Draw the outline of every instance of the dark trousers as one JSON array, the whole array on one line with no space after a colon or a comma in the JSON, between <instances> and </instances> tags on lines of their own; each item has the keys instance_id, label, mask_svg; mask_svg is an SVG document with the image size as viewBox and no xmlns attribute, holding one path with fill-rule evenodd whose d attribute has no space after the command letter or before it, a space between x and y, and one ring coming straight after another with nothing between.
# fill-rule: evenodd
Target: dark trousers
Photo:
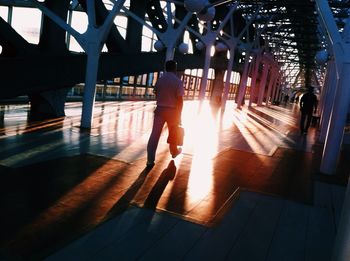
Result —
<instances>
[{"instance_id":1,"label":"dark trousers","mask_svg":"<svg viewBox=\"0 0 350 261\"><path fill-rule=\"evenodd\" d=\"M176 109L161 107L157 107L154 113L154 118L152 130L147 146L147 158L148 162L154 162L155 160L156 152L159 140L165 123L167 123L169 133L169 137L176 135L172 132L176 132L176 128L179 123L179 117L178 112ZM177 150L177 144L169 143L169 149L171 154L175 154Z\"/></svg>"},{"instance_id":2,"label":"dark trousers","mask_svg":"<svg viewBox=\"0 0 350 261\"><path fill-rule=\"evenodd\" d=\"M301 132L307 132L309 127L310 126L313 115L313 113L311 112L302 112L301 115L300 128Z\"/></svg>"}]
</instances>

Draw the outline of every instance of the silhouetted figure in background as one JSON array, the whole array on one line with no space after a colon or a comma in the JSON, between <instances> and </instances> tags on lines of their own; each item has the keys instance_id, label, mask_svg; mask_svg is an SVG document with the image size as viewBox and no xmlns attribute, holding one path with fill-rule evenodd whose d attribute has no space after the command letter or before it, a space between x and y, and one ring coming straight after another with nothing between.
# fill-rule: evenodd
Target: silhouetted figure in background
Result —
<instances>
[{"instance_id":1,"label":"silhouetted figure in background","mask_svg":"<svg viewBox=\"0 0 350 261\"><path fill-rule=\"evenodd\" d=\"M310 125L313 115L313 113L316 113L317 109L317 103L318 105L317 97L313 92L313 87L309 87L307 92L304 94L300 100L301 119L300 123L300 127L301 133L302 133L306 134Z\"/></svg>"},{"instance_id":2,"label":"silhouetted figure in background","mask_svg":"<svg viewBox=\"0 0 350 261\"><path fill-rule=\"evenodd\" d=\"M156 96L157 106L154 112L154 120L152 130L147 147L147 167L153 167L155 159L156 151L163 127L166 122L167 124L169 132L169 137L176 137L177 126L181 124L181 116L183 104L184 87L182 81L176 74L177 68L177 64L174 60L166 61L164 74L157 80L154 89ZM178 148L176 143L172 143L173 141L168 138L169 148L172 157L174 158L181 153L181 148Z\"/></svg>"}]
</instances>

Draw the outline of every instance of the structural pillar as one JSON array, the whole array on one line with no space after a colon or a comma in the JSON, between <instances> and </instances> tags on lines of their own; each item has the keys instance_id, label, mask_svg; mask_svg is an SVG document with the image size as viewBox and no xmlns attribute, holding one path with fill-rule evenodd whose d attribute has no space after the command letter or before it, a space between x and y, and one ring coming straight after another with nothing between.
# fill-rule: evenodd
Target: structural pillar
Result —
<instances>
[{"instance_id":1,"label":"structural pillar","mask_svg":"<svg viewBox=\"0 0 350 261\"><path fill-rule=\"evenodd\" d=\"M247 82L248 78L249 66L250 50L246 50L245 60L244 67L242 75L239 86L238 95L236 102L237 104L237 108L241 108L241 107L244 102L245 92L246 94Z\"/></svg>"},{"instance_id":2,"label":"structural pillar","mask_svg":"<svg viewBox=\"0 0 350 261\"><path fill-rule=\"evenodd\" d=\"M259 86L259 91L257 103L258 106L261 106L262 104L263 99L264 95L266 82L269 69L269 64L265 62L263 64L263 71L261 80Z\"/></svg>"},{"instance_id":3,"label":"structural pillar","mask_svg":"<svg viewBox=\"0 0 350 261\"><path fill-rule=\"evenodd\" d=\"M334 101L336 90L338 83L338 81L335 69L335 64L334 60L330 60L326 77L326 81L324 86L323 101L319 108L321 109L320 132L319 137L319 141L323 143L324 143L326 138L331 115L332 107L334 103Z\"/></svg>"},{"instance_id":4,"label":"structural pillar","mask_svg":"<svg viewBox=\"0 0 350 261\"><path fill-rule=\"evenodd\" d=\"M338 228L337 231L333 252L333 256L332 260L337 261L346 261L350 260L350 184L349 186L350 182L349 180L348 183L344 200Z\"/></svg>"},{"instance_id":5,"label":"structural pillar","mask_svg":"<svg viewBox=\"0 0 350 261\"><path fill-rule=\"evenodd\" d=\"M92 122L93 112L95 100L96 90L96 85L98 66L100 54L99 47L94 45L95 44L90 44L89 48L87 52L87 60L86 71L84 91L83 98L83 103L81 119L81 128L91 128Z\"/></svg>"},{"instance_id":6,"label":"structural pillar","mask_svg":"<svg viewBox=\"0 0 350 261\"><path fill-rule=\"evenodd\" d=\"M273 67L270 71L270 78L268 86L268 89L266 95L266 99L265 106L268 106L269 104L269 100L271 93L272 88L275 82L276 76L276 69Z\"/></svg>"},{"instance_id":7,"label":"structural pillar","mask_svg":"<svg viewBox=\"0 0 350 261\"><path fill-rule=\"evenodd\" d=\"M336 91L332 112L329 124L328 131L324 147L320 170L323 174L333 174L335 173L341 148L345 125L349 108L350 94L349 81L350 83L350 63L343 63L341 70L339 83L338 87Z\"/></svg>"},{"instance_id":8,"label":"structural pillar","mask_svg":"<svg viewBox=\"0 0 350 261\"><path fill-rule=\"evenodd\" d=\"M250 94L249 105L250 107L252 103L256 96L255 94L257 79L259 71L260 64L261 58L261 53L259 50L255 57L254 62L253 60L254 67L251 80L251 85Z\"/></svg>"}]
</instances>

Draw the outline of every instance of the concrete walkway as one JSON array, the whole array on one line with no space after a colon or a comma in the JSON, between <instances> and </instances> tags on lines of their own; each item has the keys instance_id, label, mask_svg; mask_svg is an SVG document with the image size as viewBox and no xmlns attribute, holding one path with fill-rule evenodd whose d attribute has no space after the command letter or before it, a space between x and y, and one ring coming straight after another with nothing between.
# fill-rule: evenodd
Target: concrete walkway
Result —
<instances>
[{"instance_id":1,"label":"concrete walkway","mask_svg":"<svg viewBox=\"0 0 350 261\"><path fill-rule=\"evenodd\" d=\"M330 260L333 242L341 209L349 167L349 152L344 149L336 176L331 179L324 177L317 172L323 145L316 142L317 128L312 128L307 135L299 135L298 130L298 109L296 105L263 107L255 107L236 111L234 103L228 103L226 112L222 115L205 103L200 112L197 101L186 101L182 120L186 131L183 153L172 161L166 145L166 129L160 141L155 168L145 169L145 149L152 123L154 102L129 102L97 103L94 115L94 124L91 131L82 131L79 127L81 103L68 103L65 118L39 122L27 123L27 105L15 105L3 107L2 127L0 131L0 153L1 195L2 215L0 243L3 260L43 260L154 260Z\"/></svg>"}]
</instances>

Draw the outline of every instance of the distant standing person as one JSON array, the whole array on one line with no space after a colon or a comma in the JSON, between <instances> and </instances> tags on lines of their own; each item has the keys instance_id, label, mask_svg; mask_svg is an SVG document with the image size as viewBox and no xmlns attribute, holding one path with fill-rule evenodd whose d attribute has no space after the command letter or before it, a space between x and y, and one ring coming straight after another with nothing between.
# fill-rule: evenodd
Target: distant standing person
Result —
<instances>
[{"instance_id":1,"label":"distant standing person","mask_svg":"<svg viewBox=\"0 0 350 261\"><path fill-rule=\"evenodd\" d=\"M164 124L167 123L169 133L169 137L174 137L177 127L181 122L181 116L183 105L183 100L184 90L183 83L176 73L177 71L177 63L173 60L168 60L165 65L165 71L161 77L157 81L154 88L156 99L156 108L154 112L154 118L152 130L147 147L147 167L153 167L155 163L156 152L158 144ZM174 158L181 153L181 149L168 138L170 152L173 158Z\"/></svg>"},{"instance_id":2,"label":"distant standing person","mask_svg":"<svg viewBox=\"0 0 350 261\"><path fill-rule=\"evenodd\" d=\"M304 94L300 100L301 119L300 124L300 129L302 133L306 134L310 125L312 119L313 113L316 113L317 109L318 102L317 97L313 92L313 87L309 87L307 92Z\"/></svg>"}]
</instances>

